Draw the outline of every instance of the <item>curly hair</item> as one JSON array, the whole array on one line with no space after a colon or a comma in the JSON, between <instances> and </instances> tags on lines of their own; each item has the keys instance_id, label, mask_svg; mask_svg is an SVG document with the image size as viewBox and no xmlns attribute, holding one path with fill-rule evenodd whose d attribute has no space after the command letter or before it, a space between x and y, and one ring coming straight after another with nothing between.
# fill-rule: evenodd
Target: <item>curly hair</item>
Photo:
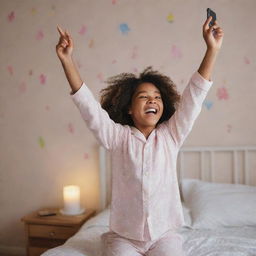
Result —
<instances>
[{"instance_id":1,"label":"curly hair","mask_svg":"<svg viewBox=\"0 0 256 256\"><path fill-rule=\"evenodd\" d=\"M177 91L176 86L170 78L154 70L149 66L141 73L140 73L138 78L132 73L122 73L118 75L108 78L106 82L108 86L100 91L101 95L100 101L102 108L106 110L113 121L120 124L125 125L134 126L134 123L132 119L130 114L128 114L129 108L131 105L133 95L139 85L146 82L151 83L158 88L161 94L162 99L164 108L163 113L160 119L157 124L159 124L169 119L174 113L177 107L180 100L180 96Z\"/></svg>"}]
</instances>

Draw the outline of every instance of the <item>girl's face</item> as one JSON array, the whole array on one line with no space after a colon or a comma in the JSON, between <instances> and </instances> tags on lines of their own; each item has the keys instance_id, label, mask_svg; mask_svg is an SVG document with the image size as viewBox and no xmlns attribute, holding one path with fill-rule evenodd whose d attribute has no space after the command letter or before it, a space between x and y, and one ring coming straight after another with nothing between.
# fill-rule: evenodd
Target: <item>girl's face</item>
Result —
<instances>
[{"instance_id":1,"label":"girl's face","mask_svg":"<svg viewBox=\"0 0 256 256\"><path fill-rule=\"evenodd\" d=\"M154 129L156 126L163 113L163 103L160 92L155 85L151 83L146 82L139 85L136 90L132 98L132 102L128 113L130 114L136 127L141 130L146 129Z\"/></svg>"}]
</instances>

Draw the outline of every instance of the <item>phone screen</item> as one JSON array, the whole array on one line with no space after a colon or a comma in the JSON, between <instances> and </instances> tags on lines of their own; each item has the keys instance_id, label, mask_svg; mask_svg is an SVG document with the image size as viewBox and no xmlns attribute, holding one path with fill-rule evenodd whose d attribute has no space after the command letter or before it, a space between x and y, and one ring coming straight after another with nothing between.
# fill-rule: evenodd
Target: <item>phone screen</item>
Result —
<instances>
[{"instance_id":1,"label":"phone screen","mask_svg":"<svg viewBox=\"0 0 256 256\"><path fill-rule=\"evenodd\" d=\"M212 16L212 19L210 23L209 22L209 26L213 26L214 22L216 19L216 13L212 10L209 8L207 8L207 18L209 18L209 16Z\"/></svg>"}]
</instances>

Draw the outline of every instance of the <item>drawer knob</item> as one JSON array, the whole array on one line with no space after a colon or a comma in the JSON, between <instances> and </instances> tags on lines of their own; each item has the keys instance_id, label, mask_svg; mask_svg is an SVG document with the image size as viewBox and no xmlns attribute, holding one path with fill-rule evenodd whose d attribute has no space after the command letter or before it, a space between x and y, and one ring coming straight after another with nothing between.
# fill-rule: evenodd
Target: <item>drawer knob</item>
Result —
<instances>
[{"instance_id":1,"label":"drawer knob","mask_svg":"<svg viewBox=\"0 0 256 256\"><path fill-rule=\"evenodd\" d=\"M51 233L50 231L50 236L53 237L55 236L55 232L53 230Z\"/></svg>"}]
</instances>

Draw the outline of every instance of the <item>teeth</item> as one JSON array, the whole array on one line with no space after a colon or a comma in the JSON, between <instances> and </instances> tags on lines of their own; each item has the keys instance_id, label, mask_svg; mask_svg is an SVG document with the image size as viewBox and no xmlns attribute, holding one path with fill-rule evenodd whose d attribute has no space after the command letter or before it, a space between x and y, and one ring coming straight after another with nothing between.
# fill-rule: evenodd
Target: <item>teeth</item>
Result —
<instances>
[{"instance_id":1,"label":"teeth","mask_svg":"<svg viewBox=\"0 0 256 256\"><path fill-rule=\"evenodd\" d=\"M158 111L156 109L150 108L152 109L148 109L144 112L147 113L151 112L156 113Z\"/></svg>"}]
</instances>

